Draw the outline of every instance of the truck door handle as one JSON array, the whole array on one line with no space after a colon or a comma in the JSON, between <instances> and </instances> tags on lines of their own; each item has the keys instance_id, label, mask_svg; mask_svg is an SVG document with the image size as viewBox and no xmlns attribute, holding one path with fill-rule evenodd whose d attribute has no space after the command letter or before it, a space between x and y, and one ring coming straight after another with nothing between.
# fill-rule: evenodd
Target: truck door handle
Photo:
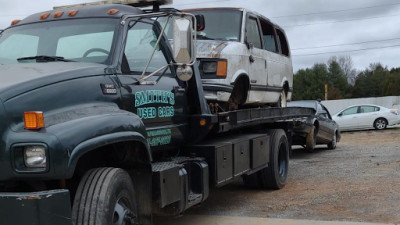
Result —
<instances>
[{"instance_id":1,"label":"truck door handle","mask_svg":"<svg viewBox=\"0 0 400 225\"><path fill-rule=\"evenodd\" d=\"M185 92L185 88L179 87L174 87L174 93L184 93Z\"/></svg>"}]
</instances>

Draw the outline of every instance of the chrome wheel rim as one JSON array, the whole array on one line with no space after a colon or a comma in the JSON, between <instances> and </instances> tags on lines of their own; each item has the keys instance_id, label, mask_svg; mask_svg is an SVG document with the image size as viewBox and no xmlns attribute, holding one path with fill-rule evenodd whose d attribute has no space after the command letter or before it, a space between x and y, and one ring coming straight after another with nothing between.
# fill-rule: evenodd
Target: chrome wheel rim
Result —
<instances>
[{"instance_id":1,"label":"chrome wheel rim","mask_svg":"<svg viewBox=\"0 0 400 225\"><path fill-rule=\"evenodd\" d=\"M122 197L118 199L114 208L114 211L112 219L113 225L136 225L137 223L137 217L135 213L130 209L128 200Z\"/></svg>"},{"instance_id":2,"label":"chrome wheel rim","mask_svg":"<svg viewBox=\"0 0 400 225\"><path fill-rule=\"evenodd\" d=\"M384 129L386 125L386 122L382 120L378 120L376 123L376 127L379 129Z\"/></svg>"}]
</instances>

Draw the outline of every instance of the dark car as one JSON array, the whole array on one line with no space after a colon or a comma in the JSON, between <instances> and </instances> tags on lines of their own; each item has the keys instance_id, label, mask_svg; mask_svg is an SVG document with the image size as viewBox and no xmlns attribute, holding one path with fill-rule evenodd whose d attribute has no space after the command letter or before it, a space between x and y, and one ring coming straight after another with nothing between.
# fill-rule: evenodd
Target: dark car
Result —
<instances>
[{"instance_id":1,"label":"dark car","mask_svg":"<svg viewBox=\"0 0 400 225\"><path fill-rule=\"evenodd\" d=\"M302 119L295 120L293 140L292 145L302 145L307 151L312 152L314 151L317 144L327 144L328 149L335 149L337 143L340 139L340 132L339 127L335 121L332 118L327 108L318 101L293 101L288 103L288 107L300 107L313 108L315 111L315 115Z\"/></svg>"}]
</instances>

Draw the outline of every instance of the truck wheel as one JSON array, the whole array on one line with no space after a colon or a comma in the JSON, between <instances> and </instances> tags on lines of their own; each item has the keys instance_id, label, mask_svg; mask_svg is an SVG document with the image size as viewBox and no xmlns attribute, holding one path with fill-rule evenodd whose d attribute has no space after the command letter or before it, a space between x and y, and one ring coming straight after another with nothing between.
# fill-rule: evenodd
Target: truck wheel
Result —
<instances>
[{"instance_id":1,"label":"truck wheel","mask_svg":"<svg viewBox=\"0 0 400 225\"><path fill-rule=\"evenodd\" d=\"M72 211L72 218L74 225L86 225L90 224L105 225L130 225L137 224L137 206L135 200L135 194L131 178L125 170L117 168L96 168L87 172L81 180L75 196Z\"/></svg>"},{"instance_id":2,"label":"truck wheel","mask_svg":"<svg viewBox=\"0 0 400 225\"><path fill-rule=\"evenodd\" d=\"M309 152L314 152L315 150L317 135L318 130L317 130L315 125L313 125L309 133L307 134L306 139L306 145L305 150Z\"/></svg>"},{"instance_id":3,"label":"truck wheel","mask_svg":"<svg viewBox=\"0 0 400 225\"><path fill-rule=\"evenodd\" d=\"M289 165L289 145L288 140L286 134L284 130L278 129L274 129L269 132L270 136L270 161L267 168L262 169L259 173L260 186L263 188L274 189L280 189L284 187L286 183L288 173Z\"/></svg>"}]
</instances>

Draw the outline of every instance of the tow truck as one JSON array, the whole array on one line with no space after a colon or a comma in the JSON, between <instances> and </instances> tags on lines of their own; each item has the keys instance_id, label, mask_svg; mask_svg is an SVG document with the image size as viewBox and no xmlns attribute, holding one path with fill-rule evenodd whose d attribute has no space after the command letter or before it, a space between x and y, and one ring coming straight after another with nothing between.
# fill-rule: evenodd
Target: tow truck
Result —
<instances>
[{"instance_id":1,"label":"tow truck","mask_svg":"<svg viewBox=\"0 0 400 225\"><path fill-rule=\"evenodd\" d=\"M313 113L311 109L257 107L211 114L204 95L195 51L196 28L206 26L203 18L173 9L160 9L159 5L170 1L132 0L100 2L96 4L67 6L29 16L23 20L16 20L0 34L0 225L29 224L33 225L134 224L152 224L152 215L179 215L189 208L206 200L212 188L226 185L242 177L246 185L262 188L280 189L286 185L289 166L289 156L293 118L306 117ZM135 6L153 5L153 10L142 10ZM173 39L166 38L168 31Z\"/></svg>"}]
</instances>

